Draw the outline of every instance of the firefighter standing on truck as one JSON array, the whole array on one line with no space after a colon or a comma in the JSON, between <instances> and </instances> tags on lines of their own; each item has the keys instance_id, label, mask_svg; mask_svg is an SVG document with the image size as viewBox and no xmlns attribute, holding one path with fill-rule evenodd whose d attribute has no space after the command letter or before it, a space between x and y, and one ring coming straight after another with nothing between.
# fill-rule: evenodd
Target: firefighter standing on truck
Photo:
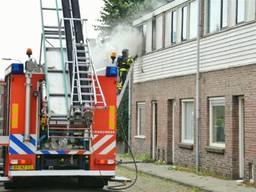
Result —
<instances>
[{"instance_id":1,"label":"firefighter standing on truck","mask_svg":"<svg viewBox=\"0 0 256 192\"><path fill-rule=\"evenodd\" d=\"M129 58L129 50L127 49L123 49L122 54L122 56L119 56L117 60L117 64L119 71L119 78L118 89L120 93L122 89L127 77L127 75L129 71L130 67L133 62L133 60L130 56Z\"/></svg>"}]
</instances>

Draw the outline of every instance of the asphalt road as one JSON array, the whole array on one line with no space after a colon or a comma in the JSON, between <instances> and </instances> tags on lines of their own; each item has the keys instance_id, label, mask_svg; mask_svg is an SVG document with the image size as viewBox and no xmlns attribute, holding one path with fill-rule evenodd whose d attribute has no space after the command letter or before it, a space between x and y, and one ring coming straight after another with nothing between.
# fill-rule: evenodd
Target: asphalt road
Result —
<instances>
[{"instance_id":1,"label":"asphalt road","mask_svg":"<svg viewBox=\"0 0 256 192\"><path fill-rule=\"evenodd\" d=\"M187 187L165 180L153 177L143 174L139 173L137 183L130 189L126 191L131 192L201 192L200 190ZM43 181L39 181L36 183L31 183L32 187L24 189L14 190L8 190L8 192L108 192L112 190L103 189L101 190L84 189L78 188L78 186L76 180L73 180L66 178L61 180L60 179L56 180L57 179L48 179ZM134 172L127 170L123 168L118 168L117 172L119 176L125 176L131 179L135 178L134 177ZM0 187L0 192L7 192L1 185ZM110 185L116 185L116 183L110 183Z\"/></svg>"}]
</instances>

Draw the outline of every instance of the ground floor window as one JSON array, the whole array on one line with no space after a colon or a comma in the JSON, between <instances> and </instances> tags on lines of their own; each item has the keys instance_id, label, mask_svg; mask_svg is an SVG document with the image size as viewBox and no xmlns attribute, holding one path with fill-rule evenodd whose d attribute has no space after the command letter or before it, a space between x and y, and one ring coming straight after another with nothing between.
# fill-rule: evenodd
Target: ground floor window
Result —
<instances>
[{"instance_id":1,"label":"ground floor window","mask_svg":"<svg viewBox=\"0 0 256 192\"><path fill-rule=\"evenodd\" d=\"M145 119L146 115L145 117L145 102L138 102L137 105L137 111L136 109L137 113L137 136L144 136L145 134L145 121L146 123Z\"/></svg>"},{"instance_id":2,"label":"ground floor window","mask_svg":"<svg viewBox=\"0 0 256 192\"><path fill-rule=\"evenodd\" d=\"M221 98L211 98L209 101L210 105L209 109L210 111L209 112L210 134L210 146L221 147L225 147L225 100L222 96Z\"/></svg>"},{"instance_id":3,"label":"ground floor window","mask_svg":"<svg viewBox=\"0 0 256 192\"><path fill-rule=\"evenodd\" d=\"M194 142L194 101L192 100L182 100L182 143L186 143L193 144Z\"/></svg>"}]
</instances>

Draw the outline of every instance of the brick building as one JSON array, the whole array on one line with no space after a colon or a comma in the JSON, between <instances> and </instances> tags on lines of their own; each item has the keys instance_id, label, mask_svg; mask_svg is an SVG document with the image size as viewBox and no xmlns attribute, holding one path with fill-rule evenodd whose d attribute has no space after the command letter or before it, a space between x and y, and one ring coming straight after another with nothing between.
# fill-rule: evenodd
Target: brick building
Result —
<instances>
[{"instance_id":1,"label":"brick building","mask_svg":"<svg viewBox=\"0 0 256 192\"><path fill-rule=\"evenodd\" d=\"M200 64L200 116L199 127L200 167L205 170L234 178L254 178L254 170L256 166L256 60L256 0L201 0L201 13ZM197 50L198 0L174 0L141 17L134 21L134 26L140 30L143 37L143 54L135 64L133 78L131 143L135 154L148 154L153 159L160 159L178 165L194 167L196 154L195 149L195 109Z\"/></svg>"}]
</instances>

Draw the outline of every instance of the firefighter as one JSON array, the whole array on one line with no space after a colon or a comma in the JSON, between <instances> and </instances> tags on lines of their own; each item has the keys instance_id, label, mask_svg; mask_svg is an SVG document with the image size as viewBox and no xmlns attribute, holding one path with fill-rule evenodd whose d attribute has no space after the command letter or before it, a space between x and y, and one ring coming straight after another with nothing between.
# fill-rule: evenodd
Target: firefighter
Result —
<instances>
[{"instance_id":1,"label":"firefighter","mask_svg":"<svg viewBox=\"0 0 256 192\"><path fill-rule=\"evenodd\" d=\"M128 72L132 63L134 62L132 58L130 57L129 56L129 50L127 49L123 49L122 54L122 56L119 56L117 60L117 64L119 71L119 79L118 88L119 92L121 91L124 84L126 80Z\"/></svg>"}]
</instances>

